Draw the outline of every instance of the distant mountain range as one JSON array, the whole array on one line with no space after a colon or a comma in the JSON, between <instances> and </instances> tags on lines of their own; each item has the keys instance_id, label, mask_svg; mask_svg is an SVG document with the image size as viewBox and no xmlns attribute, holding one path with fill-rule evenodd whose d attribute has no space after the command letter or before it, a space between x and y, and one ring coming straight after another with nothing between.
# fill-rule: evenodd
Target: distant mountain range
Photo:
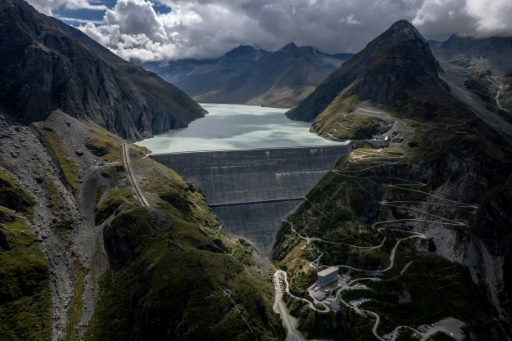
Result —
<instances>
[{"instance_id":1,"label":"distant mountain range","mask_svg":"<svg viewBox=\"0 0 512 341\"><path fill-rule=\"evenodd\" d=\"M315 87L342 64L351 58L353 54L327 54L310 47L299 47L292 43L278 51L272 52L266 51L254 46L240 46L227 53L220 58L209 60L197 60L189 59L177 61L171 61L165 64L159 63L138 63L143 67L158 74L164 79L176 85L199 102L226 103L246 104L289 108L294 106L313 91Z\"/></svg>"}]
</instances>

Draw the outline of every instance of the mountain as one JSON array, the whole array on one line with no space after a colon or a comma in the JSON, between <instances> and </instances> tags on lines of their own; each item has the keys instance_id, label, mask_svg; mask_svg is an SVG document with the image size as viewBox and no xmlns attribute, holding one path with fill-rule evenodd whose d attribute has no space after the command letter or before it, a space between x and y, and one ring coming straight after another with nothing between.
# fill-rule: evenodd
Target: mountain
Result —
<instances>
[{"instance_id":1,"label":"mountain","mask_svg":"<svg viewBox=\"0 0 512 341\"><path fill-rule=\"evenodd\" d=\"M287 112L290 118L312 122L312 130L329 139L352 139L354 149L350 155L339 159L335 170L323 178L307 196L307 200L282 224L272 257L288 274L291 293L296 297L311 298L308 288L316 279L315 272L331 266L339 267L339 274L351 278L329 288L343 307L335 316L313 312L306 305L290 299L288 306L292 315L298 318L297 327L307 339L332 338L342 335L348 339L391 338L419 339L449 317L461 322L448 332L454 337L476 340L512 340L512 217L510 207L512 200L512 132L503 118L498 125L491 113L500 105L505 112L509 103L510 79L507 39L471 40L452 38L446 43L431 43L432 50L412 24L400 20L332 74L295 108ZM480 108L485 101L492 110ZM443 339L442 332L431 337Z\"/></svg>"},{"instance_id":2,"label":"mountain","mask_svg":"<svg viewBox=\"0 0 512 341\"><path fill-rule=\"evenodd\" d=\"M433 53L447 72L441 76L449 85L456 97L467 104L481 118L499 130L508 132L512 132L512 90L510 86L510 78L512 74L512 61L508 57L512 52L512 38L508 37L473 38L469 37L459 37L454 35L444 42L430 42Z\"/></svg>"},{"instance_id":3,"label":"mountain","mask_svg":"<svg viewBox=\"0 0 512 341\"><path fill-rule=\"evenodd\" d=\"M440 79L438 75L441 70L437 61L433 56L427 43L417 30L409 22L402 20L392 25L388 30L372 41L361 51L318 86L315 91L296 107L287 113L288 117L295 120L312 121L325 111L335 111L347 98L355 97L360 101L370 100L381 105L392 105L401 117L421 116L426 119L431 117L456 118L463 114L463 108L453 99L445 82Z\"/></svg>"},{"instance_id":4,"label":"mountain","mask_svg":"<svg viewBox=\"0 0 512 341\"><path fill-rule=\"evenodd\" d=\"M182 179L178 174L147 157L147 150L132 144L114 133L134 139L188 123L191 119L202 116L204 111L183 93L154 75L116 57L76 30L40 14L22 0L5 0L0 3L0 278L0 340L132 340L285 339L285 330L272 308L274 295L270 277L271 265L243 241L233 241L224 236L216 216L206 204L200 189Z\"/></svg>"},{"instance_id":5,"label":"mountain","mask_svg":"<svg viewBox=\"0 0 512 341\"><path fill-rule=\"evenodd\" d=\"M27 123L46 119L53 110L60 109L75 117L91 120L109 130L129 139L136 140L166 131L172 128L184 127L192 120L203 116L205 111L181 91L153 74L121 59L79 31L34 11L26 2L15 0L6 0L0 4L1 29L0 34L0 63L2 67L0 71L0 108L17 120Z\"/></svg>"},{"instance_id":6,"label":"mountain","mask_svg":"<svg viewBox=\"0 0 512 341\"><path fill-rule=\"evenodd\" d=\"M171 81L199 102L230 103L258 105L274 107L292 107L313 91L314 87L344 62L350 59L352 55L348 54L329 55L309 47L299 47L294 44L290 44L275 52L269 52L254 46L239 46L218 59L201 61L187 60L169 62L165 67L157 63L143 63L142 66L160 75L166 80Z\"/></svg>"}]
</instances>

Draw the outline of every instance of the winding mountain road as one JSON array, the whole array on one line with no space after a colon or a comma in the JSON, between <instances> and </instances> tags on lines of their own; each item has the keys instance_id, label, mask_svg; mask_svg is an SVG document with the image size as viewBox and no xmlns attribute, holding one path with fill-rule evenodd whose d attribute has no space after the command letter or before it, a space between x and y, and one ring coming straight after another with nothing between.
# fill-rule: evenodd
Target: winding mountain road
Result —
<instances>
[{"instance_id":1,"label":"winding mountain road","mask_svg":"<svg viewBox=\"0 0 512 341\"><path fill-rule=\"evenodd\" d=\"M384 269L374 271L378 273L383 273L393 269L396 251L402 241L415 238L428 239L424 233L393 228L386 228L381 225L401 223L407 221L413 221L431 224L439 224L453 226L467 226L464 222L456 221L428 212L423 209L406 206L412 204L452 207L459 209L477 209L479 206L459 202L438 196L434 194L409 187L414 186L424 187L426 184L404 179L395 178L410 183L390 184L386 186L401 190L416 192L438 201L437 202L419 201L395 201L391 202L383 201L379 203L383 206L388 206L403 209L411 210L424 216L424 219L414 218L382 221L372 224L372 228L378 231L386 230L406 232L412 235L398 240L390 253L390 264ZM439 328L434 328L423 334L410 326L398 326L390 335L382 337L377 333L380 322L380 317L377 313L359 308L344 301L341 295L342 291L352 289L352 285L361 280L380 280L376 278L360 278L343 285L336 293L335 299L344 305L354 310L359 314L374 316L376 320L371 331L378 340L390 339L395 340L398 335L399 329L404 328L412 330L419 334L424 341L436 331L444 332L458 340L463 338L459 328L465 324L463 322L452 318L446 319L452 321L454 326L441 327L441 320ZM323 313L331 311L327 306L313 297L314 302L290 294L287 273L281 270L275 272L274 277L283 276L286 284L286 292L294 299L301 300L307 303L310 309ZM291 227L291 231L306 241L308 245L314 248L311 242L323 242L331 244L344 244L313 237L303 236L296 230L291 222L286 221ZM331 172L337 175L351 178L358 177L343 173L355 173L383 166L380 164L359 170L343 172L335 170ZM364 158L351 160L353 162L363 161L368 162L366 157L381 156L381 153L364 153ZM370 247L360 247L350 244L349 247L365 249L377 249L383 247L386 237L379 245ZM319 261L323 254L318 250L320 256L310 264L319 268ZM342 268L348 268L357 271L367 271L363 269L359 269L346 265L336 265ZM327 214L311 203L314 209L325 218ZM405 265L400 274L403 274L412 263L412 261ZM314 303L320 304L325 310L318 309ZM280 303L283 310L282 304L276 293L276 302ZM401 158L391 156L391 158Z\"/></svg>"},{"instance_id":2,"label":"winding mountain road","mask_svg":"<svg viewBox=\"0 0 512 341\"><path fill-rule=\"evenodd\" d=\"M286 275L285 271L277 270L274 274L274 282L277 287L275 297L274 310L280 314L281 318L285 325L288 331L288 334L286 340L289 341L291 340L296 341L301 341L305 340L302 335L295 327L296 322L294 317L293 317L288 313L282 298L283 295L281 285L279 280L281 275L286 279ZM288 286L287 279L286 281L286 286Z\"/></svg>"}]
</instances>

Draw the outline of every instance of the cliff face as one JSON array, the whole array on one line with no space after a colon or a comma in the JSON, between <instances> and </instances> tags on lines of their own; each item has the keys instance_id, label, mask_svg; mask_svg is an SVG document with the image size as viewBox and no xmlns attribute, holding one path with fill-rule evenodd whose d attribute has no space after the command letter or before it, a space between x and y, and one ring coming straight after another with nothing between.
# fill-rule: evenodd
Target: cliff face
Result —
<instances>
[{"instance_id":1,"label":"cliff face","mask_svg":"<svg viewBox=\"0 0 512 341\"><path fill-rule=\"evenodd\" d=\"M203 116L205 112L202 108L177 88L165 82L157 76L119 58L80 32L39 13L22 0L7 0L0 3L0 63L2 67L0 71L0 107L9 115L24 123L43 120L54 110L59 109L75 117L91 120L103 127L124 137L135 140L151 136L171 129L185 126L192 120Z\"/></svg>"},{"instance_id":2,"label":"cliff face","mask_svg":"<svg viewBox=\"0 0 512 341\"><path fill-rule=\"evenodd\" d=\"M434 116L441 118L456 118L464 115L462 106L453 99L445 82L439 78L438 73L442 71L437 61L433 56L427 43L412 24L404 20L394 24L385 32L368 44L366 48L359 52L348 62L343 65L318 86L315 91L296 107L287 113L290 118L296 120L312 121L336 101L353 96L362 101L370 100L377 104L392 106L401 117L421 116L428 119Z\"/></svg>"}]
</instances>

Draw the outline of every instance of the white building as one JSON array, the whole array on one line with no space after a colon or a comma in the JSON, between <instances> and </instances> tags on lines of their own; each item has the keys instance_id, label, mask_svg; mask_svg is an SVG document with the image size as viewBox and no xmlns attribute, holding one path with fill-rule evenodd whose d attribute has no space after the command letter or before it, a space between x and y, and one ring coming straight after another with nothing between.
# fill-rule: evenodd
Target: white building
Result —
<instances>
[{"instance_id":1,"label":"white building","mask_svg":"<svg viewBox=\"0 0 512 341\"><path fill-rule=\"evenodd\" d=\"M319 272L318 273L318 278L317 285L320 287L324 286L337 280L339 267L330 267L326 269Z\"/></svg>"}]
</instances>

